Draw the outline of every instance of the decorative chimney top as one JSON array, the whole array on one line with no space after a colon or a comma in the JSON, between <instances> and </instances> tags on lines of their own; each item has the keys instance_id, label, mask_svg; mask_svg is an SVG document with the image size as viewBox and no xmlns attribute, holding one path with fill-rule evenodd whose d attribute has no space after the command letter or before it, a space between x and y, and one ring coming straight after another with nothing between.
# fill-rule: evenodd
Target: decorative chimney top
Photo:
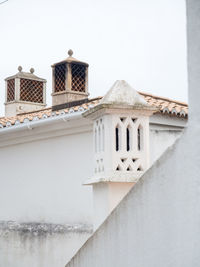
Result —
<instances>
[{"instance_id":1,"label":"decorative chimney top","mask_svg":"<svg viewBox=\"0 0 200 267\"><path fill-rule=\"evenodd\" d=\"M5 112L5 116L14 116L20 113L28 112L37 110L46 107L46 80L38 77L34 74L34 70L32 67L29 72L23 72L21 66L19 66L18 69L19 72L14 75L9 77L5 79L6 85Z\"/></svg>"},{"instance_id":2,"label":"decorative chimney top","mask_svg":"<svg viewBox=\"0 0 200 267\"><path fill-rule=\"evenodd\" d=\"M81 100L88 98L88 64L84 62L80 61L73 57L72 58L73 52L70 48L68 51L68 57L64 60L60 62L56 63L52 65L52 82L53 80L52 105L57 106L70 102Z\"/></svg>"},{"instance_id":3,"label":"decorative chimney top","mask_svg":"<svg viewBox=\"0 0 200 267\"><path fill-rule=\"evenodd\" d=\"M94 176L85 183L89 184L101 182L136 182L141 175L146 171L149 166L149 117L157 110L146 102L143 97L138 94L136 90L123 80L119 81L116 81L111 88L103 98L99 104L83 113L83 116L93 120L94 129L93 131L95 143L94 145L95 161Z\"/></svg>"},{"instance_id":4,"label":"decorative chimney top","mask_svg":"<svg viewBox=\"0 0 200 267\"><path fill-rule=\"evenodd\" d=\"M100 103L101 104L116 104L132 106L137 106L150 107L143 97L133 88L125 81L123 80L117 80L111 88L102 99Z\"/></svg>"},{"instance_id":5,"label":"decorative chimney top","mask_svg":"<svg viewBox=\"0 0 200 267\"><path fill-rule=\"evenodd\" d=\"M71 57L73 54L73 50L69 49L68 51L68 55Z\"/></svg>"},{"instance_id":6,"label":"decorative chimney top","mask_svg":"<svg viewBox=\"0 0 200 267\"><path fill-rule=\"evenodd\" d=\"M143 97L138 94L136 90L123 80L122 80L114 82L114 84L104 97L99 104L83 113L83 116L93 121L94 159L94 168L93 176L86 180L85 185L93 185L94 213L94 229L96 229L133 186L149 167L149 117L157 110L146 103Z\"/></svg>"}]
</instances>

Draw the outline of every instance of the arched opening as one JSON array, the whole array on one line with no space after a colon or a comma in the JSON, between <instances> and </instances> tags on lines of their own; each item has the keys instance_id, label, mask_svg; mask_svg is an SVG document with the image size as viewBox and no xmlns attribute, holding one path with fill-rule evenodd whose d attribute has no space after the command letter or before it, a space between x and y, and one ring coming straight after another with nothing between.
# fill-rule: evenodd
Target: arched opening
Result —
<instances>
[{"instance_id":1,"label":"arched opening","mask_svg":"<svg viewBox=\"0 0 200 267\"><path fill-rule=\"evenodd\" d=\"M143 136L143 129L141 125L140 124L137 130L137 145L138 151L140 151L144 148L142 147L143 145L143 141L142 143L143 139L141 138L143 138L142 134Z\"/></svg>"},{"instance_id":2,"label":"arched opening","mask_svg":"<svg viewBox=\"0 0 200 267\"><path fill-rule=\"evenodd\" d=\"M104 144L105 140L104 133L105 135L104 130L104 125L102 125L102 151L104 151Z\"/></svg>"},{"instance_id":3,"label":"arched opening","mask_svg":"<svg viewBox=\"0 0 200 267\"><path fill-rule=\"evenodd\" d=\"M119 129L118 125L115 129L115 147L116 151L119 151Z\"/></svg>"},{"instance_id":4,"label":"arched opening","mask_svg":"<svg viewBox=\"0 0 200 267\"><path fill-rule=\"evenodd\" d=\"M95 152L97 152L97 129L95 127Z\"/></svg>"},{"instance_id":5,"label":"arched opening","mask_svg":"<svg viewBox=\"0 0 200 267\"><path fill-rule=\"evenodd\" d=\"M126 150L129 151L130 149L130 131L129 127L127 127L126 132Z\"/></svg>"},{"instance_id":6,"label":"arched opening","mask_svg":"<svg viewBox=\"0 0 200 267\"><path fill-rule=\"evenodd\" d=\"M101 150L101 129L99 125L98 130L98 152L102 151Z\"/></svg>"}]
</instances>

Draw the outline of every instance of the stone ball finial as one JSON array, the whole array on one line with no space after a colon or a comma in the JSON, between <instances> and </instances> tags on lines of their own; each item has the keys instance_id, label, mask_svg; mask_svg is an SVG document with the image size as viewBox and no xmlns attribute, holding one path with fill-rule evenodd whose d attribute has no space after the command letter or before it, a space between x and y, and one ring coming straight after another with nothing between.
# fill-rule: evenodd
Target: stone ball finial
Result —
<instances>
[{"instance_id":1,"label":"stone ball finial","mask_svg":"<svg viewBox=\"0 0 200 267\"><path fill-rule=\"evenodd\" d=\"M68 55L71 57L73 54L73 50L71 49L68 50Z\"/></svg>"},{"instance_id":2,"label":"stone ball finial","mask_svg":"<svg viewBox=\"0 0 200 267\"><path fill-rule=\"evenodd\" d=\"M30 71L31 74L33 74L35 70L33 69L35 68L31 68Z\"/></svg>"},{"instance_id":3,"label":"stone ball finial","mask_svg":"<svg viewBox=\"0 0 200 267\"><path fill-rule=\"evenodd\" d=\"M22 70L22 66L19 66L18 69L19 72L23 71Z\"/></svg>"}]
</instances>

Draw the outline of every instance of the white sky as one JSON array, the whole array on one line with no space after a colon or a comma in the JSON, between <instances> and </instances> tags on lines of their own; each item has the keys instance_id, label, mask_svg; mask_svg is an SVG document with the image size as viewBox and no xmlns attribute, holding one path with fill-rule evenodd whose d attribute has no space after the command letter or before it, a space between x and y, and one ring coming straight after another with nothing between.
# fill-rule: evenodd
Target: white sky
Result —
<instances>
[{"instance_id":1,"label":"white sky","mask_svg":"<svg viewBox=\"0 0 200 267\"><path fill-rule=\"evenodd\" d=\"M51 106L51 64L66 58L68 49L73 49L74 57L89 63L89 87L90 97L104 95L116 80L124 79L137 90L146 92L179 100L187 101L186 37L185 0L83 0L10 0L0 6L0 115L4 115L4 78L16 73L18 65L22 65L24 71L29 71L30 67L35 67L35 75L47 79L47 103Z\"/></svg>"}]
</instances>

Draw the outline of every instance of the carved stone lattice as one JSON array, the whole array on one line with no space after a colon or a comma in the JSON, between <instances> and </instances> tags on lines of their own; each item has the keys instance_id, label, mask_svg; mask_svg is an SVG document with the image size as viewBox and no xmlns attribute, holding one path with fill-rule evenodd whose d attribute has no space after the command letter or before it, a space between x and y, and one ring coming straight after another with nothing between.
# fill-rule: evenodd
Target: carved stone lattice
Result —
<instances>
[{"instance_id":1,"label":"carved stone lattice","mask_svg":"<svg viewBox=\"0 0 200 267\"><path fill-rule=\"evenodd\" d=\"M85 92L86 84L86 67L84 65L78 64L71 64L71 70L72 76L71 89L72 91Z\"/></svg>"},{"instance_id":2,"label":"carved stone lattice","mask_svg":"<svg viewBox=\"0 0 200 267\"><path fill-rule=\"evenodd\" d=\"M55 85L55 92L65 91L67 89L65 89L66 73L66 63L61 64L57 65L55 67L55 81L54 79Z\"/></svg>"},{"instance_id":3,"label":"carved stone lattice","mask_svg":"<svg viewBox=\"0 0 200 267\"><path fill-rule=\"evenodd\" d=\"M20 100L23 101L38 103L43 103L43 82L39 81L24 79L20 79Z\"/></svg>"},{"instance_id":4,"label":"carved stone lattice","mask_svg":"<svg viewBox=\"0 0 200 267\"><path fill-rule=\"evenodd\" d=\"M116 119L115 134L115 149L114 166L113 166L115 171L123 171L131 172L129 171L138 172L143 171L144 162L143 164L144 156L144 152L142 148L143 134L142 128L143 120L139 118L129 117L121 117Z\"/></svg>"},{"instance_id":5,"label":"carved stone lattice","mask_svg":"<svg viewBox=\"0 0 200 267\"><path fill-rule=\"evenodd\" d=\"M11 79L7 81L7 102L10 102L15 100L15 79Z\"/></svg>"}]
</instances>

